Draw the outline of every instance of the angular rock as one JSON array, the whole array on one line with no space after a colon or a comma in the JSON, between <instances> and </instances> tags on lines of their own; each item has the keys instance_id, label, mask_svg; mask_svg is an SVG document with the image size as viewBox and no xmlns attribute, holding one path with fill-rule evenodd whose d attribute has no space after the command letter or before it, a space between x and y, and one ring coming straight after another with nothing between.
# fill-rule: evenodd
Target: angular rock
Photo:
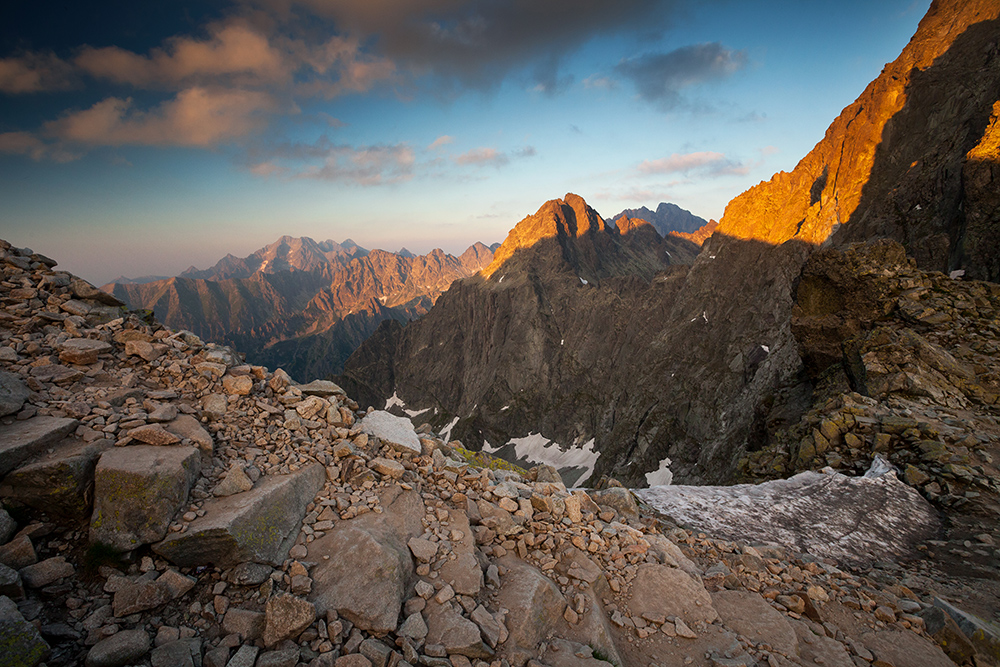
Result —
<instances>
[{"instance_id":1,"label":"angular rock","mask_svg":"<svg viewBox=\"0 0 1000 667\"><path fill-rule=\"evenodd\" d=\"M316 608L312 603L300 598L287 594L270 598L267 603L265 613L265 625L263 633L263 643L269 648L284 639L294 639L316 619Z\"/></svg>"},{"instance_id":2,"label":"angular rock","mask_svg":"<svg viewBox=\"0 0 1000 667\"><path fill-rule=\"evenodd\" d=\"M253 379L248 376L237 376L227 375L223 377L223 387L227 394L239 396L245 396L250 394L253 388Z\"/></svg>"},{"instance_id":3,"label":"angular rock","mask_svg":"<svg viewBox=\"0 0 1000 667\"><path fill-rule=\"evenodd\" d=\"M384 512L364 514L352 520L339 522L333 530L309 545L309 558L318 563L311 573L315 584L310 597L322 608L333 609L361 629L376 633L395 631L406 591L414 574L414 563L406 540L423 532L422 518L424 513L423 503L417 491L404 491L397 487L391 487L379 496Z\"/></svg>"},{"instance_id":4,"label":"angular rock","mask_svg":"<svg viewBox=\"0 0 1000 667\"><path fill-rule=\"evenodd\" d=\"M149 424L132 429L128 432L128 436L135 440L146 444L160 446L171 445L179 442L181 438L166 430L159 424Z\"/></svg>"},{"instance_id":5,"label":"angular rock","mask_svg":"<svg viewBox=\"0 0 1000 667\"><path fill-rule=\"evenodd\" d=\"M632 583L632 593L627 605L632 616L657 615L666 617L675 616L681 618L689 625L699 622L710 623L719 616L712 605L712 599L702 583L681 570L662 565L640 564Z\"/></svg>"},{"instance_id":6,"label":"angular rock","mask_svg":"<svg viewBox=\"0 0 1000 667\"><path fill-rule=\"evenodd\" d=\"M175 513L187 499L188 493L200 470L200 452L193 447L136 445L111 449L103 453L97 465L95 475L94 509L90 527L90 540L124 551L131 551L139 546L162 540Z\"/></svg>"},{"instance_id":7,"label":"angular rock","mask_svg":"<svg viewBox=\"0 0 1000 667\"><path fill-rule=\"evenodd\" d=\"M49 646L42 638L35 626L24 619L15 603L8 597L0 595L0 645L3 649L3 663L12 667L36 667L49 652Z\"/></svg>"},{"instance_id":8,"label":"angular rock","mask_svg":"<svg viewBox=\"0 0 1000 667\"><path fill-rule=\"evenodd\" d=\"M0 596L5 596L12 599L21 599L24 595L24 591L21 578L17 571L6 565L0 564Z\"/></svg>"},{"instance_id":9,"label":"angular rock","mask_svg":"<svg viewBox=\"0 0 1000 667\"><path fill-rule=\"evenodd\" d=\"M22 535L16 537L8 543L0 547L0 564L5 565L18 570L22 568L37 562L37 557L30 539L27 535Z\"/></svg>"},{"instance_id":10,"label":"angular rock","mask_svg":"<svg viewBox=\"0 0 1000 667\"><path fill-rule=\"evenodd\" d=\"M0 371L0 417L17 413L22 407L30 394L28 388L24 385L19 376L5 371Z\"/></svg>"},{"instance_id":11,"label":"angular rock","mask_svg":"<svg viewBox=\"0 0 1000 667\"><path fill-rule=\"evenodd\" d=\"M473 597L477 596L483 584L483 573L479 562L473 553L462 553L453 560L448 560L440 570L441 578L452 586L457 594Z\"/></svg>"},{"instance_id":12,"label":"angular rock","mask_svg":"<svg viewBox=\"0 0 1000 667\"><path fill-rule=\"evenodd\" d=\"M222 625L223 631L227 634L240 634L241 641L248 642L252 641L263 634L265 623L265 613L246 609L230 608L224 616Z\"/></svg>"},{"instance_id":13,"label":"angular rock","mask_svg":"<svg viewBox=\"0 0 1000 667\"><path fill-rule=\"evenodd\" d=\"M862 644L883 664L890 664L896 667L952 667L957 663L952 661L942 648L910 631L889 630L862 634L860 638Z\"/></svg>"},{"instance_id":14,"label":"angular rock","mask_svg":"<svg viewBox=\"0 0 1000 667\"><path fill-rule=\"evenodd\" d=\"M68 438L34 457L6 476L0 484L0 497L9 498L39 510L71 518L82 518L89 515L95 469L101 454L115 446L112 440L100 439L89 442L72 438Z\"/></svg>"},{"instance_id":15,"label":"angular rock","mask_svg":"<svg viewBox=\"0 0 1000 667\"><path fill-rule=\"evenodd\" d=\"M165 643L153 649L150 658L152 667L194 667L201 664L201 640L197 638L185 638Z\"/></svg>"},{"instance_id":16,"label":"angular rock","mask_svg":"<svg viewBox=\"0 0 1000 667\"><path fill-rule=\"evenodd\" d=\"M25 585L32 588L41 588L55 582L62 578L72 576L75 572L73 565L67 562L65 558L61 557L53 557L21 569L20 574Z\"/></svg>"},{"instance_id":17,"label":"angular rock","mask_svg":"<svg viewBox=\"0 0 1000 667\"><path fill-rule=\"evenodd\" d=\"M403 475L406 469L398 462L393 460L379 457L370 462L370 467L381 475L386 476L392 479L400 479Z\"/></svg>"},{"instance_id":18,"label":"angular rock","mask_svg":"<svg viewBox=\"0 0 1000 667\"><path fill-rule=\"evenodd\" d=\"M327 397L339 394L343 396L344 392L338 385L331 381L318 379L306 384L296 386L305 395L311 395L323 397Z\"/></svg>"},{"instance_id":19,"label":"angular rock","mask_svg":"<svg viewBox=\"0 0 1000 667\"><path fill-rule=\"evenodd\" d=\"M438 644L443 646L449 655L458 654L474 659L490 659L494 654L493 650L482 641L482 637L478 626L461 615L449 604L439 604L432 601L424 611L427 618L428 633L426 640L427 644Z\"/></svg>"},{"instance_id":20,"label":"angular rock","mask_svg":"<svg viewBox=\"0 0 1000 667\"><path fill-rule=\"evenodd\" d=\"M172 421L164 425L164 428L171 433L182 439L187 439L191 440L192 444L199 448L205 457L210 458L214 452L214 440L210 433L205 429L201 425L196 418L190 415L179 415Z\"/></svg>"},{"instance_id":21,"label":"angular rock","mask_svg":"<svg viewBox=\"0 0 1000 667\"><path fill-rule=\"evenodd\" d=\"M428 628L420 612L414 612L408 616L404 622L399 627L397 631L397 635L418 641L422 640L427 636Z\"/></svg>"},{"instance_id":22,"label":"angular rock","mask_svg":"<svg viewBox=\"0 0 1000 667\"><path fill-rule=\"evenodd\" d=\"M289 648L289 649L270 651L265 652L259 655L255 667L295 667L299 660L300 654L298 648Z\"/></svg>"},{"instance_id":23,"label":"angular rock","mask_svg":"<svg viewBox=\"0 0 1000 667\"><path fill-rule=\"evenodd\" d=\"M186 532L171 534L152 547L154 551L182 567L193 566L209 562L226 567L249 561L278 565L283 561L297 534L307 504L311 502L325 479L324 468L319 465L313 465L287 475L270 475L260 478L252 490L228 497L208 500L203 505L206 514L190 523Z\"/></svg>"},{"instance_id":24,"label":"angular rock","mask_svg":"<svg viewBox=\"0 0 1000 667\"><path fill-rule=\"evenodd\" d=\"M76 429L79 423L76 419L42 416L22 421L16 421L9 425L0 425L0 476L5 475L16 468L29 457L40 454L48 447L64 438Z\"/></svg>"},{"instance_id":25,"label":"angular rock","mask_svg":"<svg viewBox=\"0 0 1000 667\"><path fill-rule=\"evenodd\" d=\"M398 417L386 411L373 411L364 417L360 423L362 431L381 440L397 451L408 452L419 455L422 451L419 439L410 420L402 417Z\"/></svg>"},{"instance_id":26,"label":"angular rock","mask_svg":"<svg viewBox=\"0 0 1000 667\"><path fill-rule=\"evenodd\" d=\"M59 359L64 363L83 365L88 365L97 362L99 355L109 353L112 349L111 344L98 340L78 338L65 341L59 347Z\"/></svg>"},{"instance_id":27,"label":"angular rock","mask_svg":"<svg viewBox=\"0 0 1000 667\"><path fill-rule=\"evenodd\" d=\"M115 616L122 617L139 612L154 609L167 603L175 597L166 583L158 580L152 581L141 580L137 581L128 581L122 584L114 593L113 606Z\"/></svg>"},{"instance_id":28,"label":"angular rock","mask_svg":"<svg viewBox=\"0 0 1000 667\"><path fill-rule=\"evenodd\" d=\"M613 509L623 516L630 518L637 518L639 514L638 506L631 491L622 487L611 487L605 489L591 492L592 499L600 506L605 506Z\"/></svg>"},{"instance_id":29,"label":"angular rock","mask_svg":"<svg viewBox=\"0 0 1000 667\"><path fill-rule=\"evenodd\" d=\"M225 497L251 490L253 487L253 483L246 474L240 462L235 462L229 469L225 478L217 485L213 491L213 495L220 497Z\"/></svg>"},{"instance_id":30,"label":"angular rock","mask_svg":"<svg viewBox=\"0 0 1000 667\"><path fill-rule=\"evenodd\" d=\"M258 646L247 645L243 645L229 661L225 667L254 667L259 650Z\"/></svg>"},{"instance_id":31,"label":"angular rock","mask_svg":"<svg viewBox=\"0 0 1000 667\"><path fill-rule=\"evenodd\" d=\"M429 563L437 555L438 543L422 538L415 537L409 539L407 544L414 557L420 562L425 563Z\"/></svg>"},{"instance_id":32,"label":"angular rock","mask_svg":"<svg viewBox=\"0 0 1000 667\"><path fill-rule=\"evenodd\" d=\"M0 545L6 544L15 534L17 529L17 525L13 518L9 514L6 510L0 508Z\"/></svg>"},{"instance_id":33,"label":"angular rock","mask_svg":"<svg viewBox=\"0 0 1000 667\"><path fill-rule=\"evenodd\" d=\"M146 654L150 648L150 637L144 630L136 629L134 630L123 630L95 644L86 655L85 667L121 667L132 663Z\"/></svg>"},{"instance_id":34,"label":"angular rock","mask_svg":"<svg viewBox=\"0 0 1000 667\"><path fill-rule=\"evenodd\" d=\"M202 399L202 412L211 419L216 420L220 419L224 416L228 409L228 401L225 395L219 394L209 394Z\"/></svg>"},{"instance_id":35,"label":"angular rock","mask_svg":"<svg viewBox=\"0 0 1000 667\"><path fill-rule=\"evenodd\" d=\"M245 562L238 565L230 571L227 579L231 583L241 586L256 586L265 582L270 576L273 569L271 566L259 563Z\"/></svg>"},{"instance_id":36,"label":"angular rock","mask_svg":"<svg viewBox=\"0 0 1000 667\"><path fill-rule=\"evenodd\" d=\"M507 645L532 650L562 622L562 614L568 603L553 581L544 575L536 568L522 561L507 556L500 561L511 570L505 578L495 601L497 608L505 608L509 610L505 623L509 633Z\"/></svg>"},{"instance_id":37,"label":"angular rock","mask_svg":"<svg viewBox=\"0 0 1000 667\"><path fill-rule=\"evenodd\" d=\"M798 647L798 640L794 630L785 616L776 610L759 595L744 591L727 590L711 594L713 605L725 626L744 636L753 638L756 643L764 642L785 655L795 655Z\"/></svg>"}]
</instances>

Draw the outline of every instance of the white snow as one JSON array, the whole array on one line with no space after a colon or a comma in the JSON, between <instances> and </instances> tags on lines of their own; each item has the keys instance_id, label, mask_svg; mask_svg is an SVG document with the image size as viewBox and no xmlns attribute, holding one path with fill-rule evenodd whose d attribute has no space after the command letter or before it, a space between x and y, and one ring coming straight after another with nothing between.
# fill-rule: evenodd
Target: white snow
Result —
<instances>
[{"instance_id":1,"label":"white snow","mask_svg":"<svg viewBox=\"0 0 1000 667\"><path fill-rule=\"evenodd\" d=\"M403 448L412 452L420 453L422 448L417 435L411 422L406 418L396 416L384 411L373 411L363 418L360 423L361 430L388 443L393 443L395 449Z\"/></svg>"},{"instance_id":2,"label":"white snow","mask_svg":"<svg viewBox=\"0 0 1000 667\"><path fill-rule=\"evenodd\" d=\"M383 409L388 410L394 406L398 406L405 409L405 403L398 396L397 392L395 390L393 394L387 401Z\"/></svg>"},{"instance_id":3,"label":"white snow","mask_svg":"<svg viewBox=\"0 0 1000 667\"><path fill-rule=\"evenodd\" d=\"M560 346L564 345L564 339L561 339Z\"/></svg>"},{"instance_id":4,"label":"white snow","mask_svg":"<svg viewBox=\"0 0 1000 667\"><path fill-rule=\"evenodd\" d=\"M659 464L659 468L654 471L646 473L645 476L647 483L650 487L659 486L666 486L671 484L673 475L668 466L672 463L671 458L664 458Z\"/></svg>"},{"instance_id":5,"label":"white snow","mask_svg":"<svg viewBox=\"0 0 1000 667\"><path fill-rule=\"evenodd\" d=\"M706 311L703 311L702 317L706 323L708 322L707 313Z\"/></svg>"},{"instance_id":6,"label":"white snow","mask_svg":"<svg viewBox=\"0 0 1000 667\"><path fill-rule=\"evenodd\" d=\"M446 443L451 440L451 431L460 419L456 416L445 428L440 431L440 434Z\"/></svg>"},{"instance_id":7,"label":"white snow","mask_svg":"<svg viewBox=\"0 0 1000 667\"><path fill-rule=\"evenodd\" d=\"M513 445L516 458L525 459L534 463L550 465L558 469L573 467L581 467L586 470L576 481L577 486L583 484L592 474L600 453L594 450L595 442L593 438L580 446L565 448L549 439L538 433L530 433L525 437L511 439L506 445ZM484 444L484 451L491 453L498 452L501 447L487 449Z\"/></svg>"},{"instance_id":8,"label":"white snow","mask_svg":"<svg viewBox=\"0 0 1000 667\"><path fill-rule=\"evenodd\" d=\"M766 352L764 353L769 353L770 351L769 346L761 344L761 346L760 347Z\"/></svg>"},{"instance_id":9,"label":"white snow","mask_svg":"<svg viewBox=\"0 0 1000 667\"><path fill-rule=\"evenodd\" d=\"M510 405L506 405L501 408L501 411L504 411L510 408Z\"/></svg>"},{"instance_id":10,"label":"white snow","mask_svg":"<svg viewBox=\"0 0 1000 667\"><path fill-rule=\"evenodd\" d=\"M503 282L505 275L503 276L501 276L498 282L498 284Z\"/></svg>"},{"instance_id":11,"label":"white snow","mask_svg":"<svg viewBox=\"0 0 1000 667\"><path fill-rule=\"evenodd\" d=\"M580 280L583 285L588 285L588 281L585 279L581 277Z\"/></svg>"}]
</instances>

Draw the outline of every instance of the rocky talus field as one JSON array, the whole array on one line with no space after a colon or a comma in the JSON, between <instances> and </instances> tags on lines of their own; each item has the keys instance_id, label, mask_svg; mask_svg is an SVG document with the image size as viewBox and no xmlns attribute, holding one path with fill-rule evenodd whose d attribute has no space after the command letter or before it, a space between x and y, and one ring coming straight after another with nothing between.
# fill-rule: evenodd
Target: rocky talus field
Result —
<instances>
[{"instance_id":1,"label":"rocky talus field","mask_svg":"<svg viewBox=\"0 0 1000 667\"><path fill-rule=\"evenodd\" d=\"M990 625L948 603L946 575L897 557L925 537L935 511L917 492L899 493L903 515L884 543L856 544L856 558L839 558L739 537L685 529L610 479L593 490L568 490L552 467L516 468L383 411L364 411L329 380L295 385L284 371L245 365L239 353L140 317L44 256L0 242L0 528L0 643L3 665L274 667L417 667L756 665L915 666L995 663L997 643ZM957 505L988 469L975 466L985 452L963 435L968 464L912 462L905 472L925 495ZM867 402L858 399L854 418L855 432L830 418L840 436L824 422L791 452L757 454L747 470L838 454L847 460ZM905 261L895 279L916 281L900 299L917 320L948 311ZM973 383L959 383L930 351L913 377L942 372L951 384L940 386L955 420ZM893 329L866 338L858 351L871 383L895 375L877 373L878 350L896 340L919 345ZM922 420L884 442L889 459L915 432L930 441ZM888 472L869 487L910 489ZM960 312L984 306L974 284ZM802 515L797 529L807 531L817 517ZM916 484L911 468L929 477Z\"/></svg>"}]
</instances>

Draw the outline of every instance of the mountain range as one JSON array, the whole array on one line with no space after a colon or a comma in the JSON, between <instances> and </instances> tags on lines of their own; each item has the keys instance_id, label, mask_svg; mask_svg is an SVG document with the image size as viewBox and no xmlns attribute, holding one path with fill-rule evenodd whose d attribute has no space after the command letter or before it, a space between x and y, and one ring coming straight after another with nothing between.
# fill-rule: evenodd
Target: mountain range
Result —
<instances>
[{"instance_id":1,"label":"mountain range","mask_svg":"<svg viewBox=\"0 0 1000 667\"><path fill-rule=\"evenodd\" d=\"M650 223L632 228L628 215L610 227L576 194L551 201L516 225L483 273L456 282L423 318L406 326L386 321L347 361L339 383L360 401L403 408L464 442L520 461L528 450L546 463L579 452L576 474L612 475L627 485L642 485L650 475L668 469L676 481L696 484L732 482L741 458L765 446L771 434L797 422L810 407L815 392L834 376L850 392L849 378L803 363L804 329L792 330L793 312L809 313L812 333L827 336L841 374L840 345L862 325L835 315L842 306L836 288L802 280L803 267L816 250L887 238L899 242L918 267L927 271L964 271L966 277L997 281L1000 233L996 183L1000 176L1000 68L995 37L1000 31L996 2L934 2L905 50L834 120L823 139L789 173L781 172L731 201L713 233L661 236ZM661 245L685 242L698 255L686 266L682 248ZM637 245L628 241L633 235L650 239Z\"/></svg>"},{"instance_id":2,"label":"mountain range","mask_svg":"<svg viewBox=\"0 0 1000 667\"><path fill-rule=\"evenodd\" d=\"M285 236L244 258L228 255L208 270L189 268L177 277L153 280L109 283L101 288L133 308L152 310L158 319L175 328L189 330L208 340L229 344L245 352L250 362L283 368L294 377L321 377L339 371L345 358L385 319L405 321L421 316L454 280L474 274L492 261L492 250L479 242L457 257L437 249L423 256L364 249L349 240L342 243Z\"/></svg>"}]
</instances>

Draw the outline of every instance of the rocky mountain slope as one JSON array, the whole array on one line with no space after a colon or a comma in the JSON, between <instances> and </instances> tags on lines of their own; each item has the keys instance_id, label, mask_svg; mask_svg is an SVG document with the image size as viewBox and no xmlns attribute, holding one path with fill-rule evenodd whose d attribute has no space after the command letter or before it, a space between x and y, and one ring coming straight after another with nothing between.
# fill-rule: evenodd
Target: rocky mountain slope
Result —
<instances>
[{"instance_id":1,"label":"rocky mountain slope","mask_svg":"<svg viewBox=\"0 0 1000 667\"><path fill-rule=\"evenodd\" d=\"M666 236L672 232L687 233L693 233L707 225L708 221L672 203L666 202L661 202L654 212L645 206L634 209L626 209L617 215L607 219L606 222L617 224L618 220L625 218L644 219L651 224L661 236Z\"/></svg>"},{"instance_id":2,"label":"rocky mountain slope","mask_svg":"<svg viewBox=\"0 0 1000 667\"><path fill-rule=\"evenodd\" d=\"M854 528L829 538L816 532L811 543L759 544L686 530L641 505L620 485L570 493L548 465L525 471L462 446L385 412L363 410L331 381L294 385L286 373L244 363L239 353L126 311L107 294L56 268L54 260L0 241L0 642L5 666L192 667L524 667L575 667L860 665L929 667L992 662L997 638L985 623L956 607L939 592L956 588L929 563L884 563L858 571L857 561L898 558L923 542L934 526L904 520L930 511L925 501L885 471L869 484L843 484L835 474L824 485L841 504L818 509L828 517L834 509ZM806 510L811 494L787 487L781 498L802 500L789 515L806 536L819 515ZM894 503L874 508L871 490L892 496ZM705 521L688 507L686 522ZM891 520L894 532L870 529Z\"/></svg>"},{"instance_id":3,"label":"rocky mountain slope","mask_svg":"<svg viewBox=\"0 0 1000 667\"><path fill-rule=\"evenodd\" d=\"M255 362L285 367L294 377L323 376L340 371L343 362L383 319L407 321L423 315L452 281L475 273L492 261L492 251L478 243L457 258L437 250L423 256L405 256L379 250L367 251L348 240L341 244L329 240L319 243L307 238L285 237L243 259L229 255L208 270L189 269L178 277L133 284L113 283L101 288L133 307L147 309L172 327L189 330L206 339L238 346Z\"/></svg>"},{"instance_id":4,"label":"rocky mountain slope","mask_svg":"<svg viewBox=\"0 0 1000 667\"><path fill-rule=\"evenodd\" d=\"M382 328L347 362L343 382L360 400L377 404L393 395L411 410L434 409L436 425L452 424L452 433L468 442L495 447L529 436L542 438L552 455L588 445L595 475L612 474L635 486L666 466L677 481L696 483L731 481L746 450L760 446L761 420L780 395L790 423L810 408L814 387L791 324L804 264L818 247L883 236L897 239L923 270L965 270L967 277L992 278L997 246L985 242L997 229L991 179L998 162L993 112L1000 71L995 35L1000 27L996 2L935 1L905 51L834 121L823 140L789 173L780 173L733 200L690 268L673 266L647 284L637 278L596 285L572 284L571 272L530 262L536 251L521 241L517 252L498 251L491 278L460 281L415 326Z\"/></svg>"}]
</instances>

